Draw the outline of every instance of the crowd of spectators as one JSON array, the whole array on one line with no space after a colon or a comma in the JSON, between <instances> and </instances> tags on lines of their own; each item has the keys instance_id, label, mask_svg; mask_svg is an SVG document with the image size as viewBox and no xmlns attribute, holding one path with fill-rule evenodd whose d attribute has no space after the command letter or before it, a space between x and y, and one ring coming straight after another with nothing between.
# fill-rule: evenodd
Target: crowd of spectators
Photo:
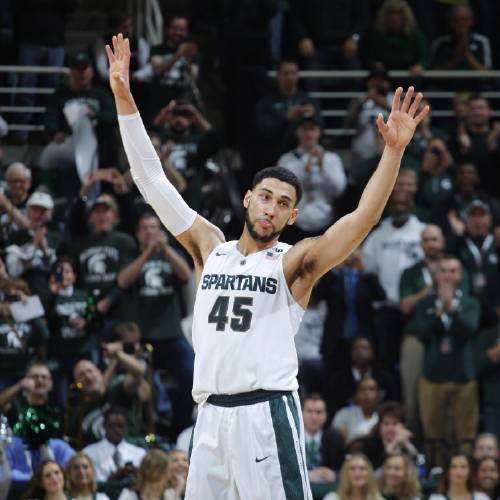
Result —
<instances>
[{"instance_id":1,"label":"crowd of spectators","mask_svg":"<svg viewBox=\"0 0 500 500\"><path fill-rule=\"evenodd\" d=\"M16 63L69 67L68 79L51 77L43 83L27 72L16 85L57 87L45 103L43 135L30 135L23 129L8 134L5 146L36 143L41 153L33 160L4 163L0 152L0 412L0 486L0 499L11 498L97 499L182 498L187 474L189 437L197 413L191 398L194 356L188 329L194 278L188 255L164 229L135 187L120 147L115 107L107 86L107 63L104 46L119 31L132 39L131 86L167 177L192 207L223 226L229 237L237 237L242 221L237 203L256 170L273 163L288 168L300 178L304 189L298 222L284 233L283 240L292 243L320 233L354 207L382 154L383 144L373 124L379 112L387 118L396 82L389 77L389 69L409 70L415 83L432 89L455 91L448 122L432 114L421 123L407 151L384 217L358 250L318 282L296 338L308 469L316 499L415 499L432 494L432 500L500 499L498 441L500 434L500 191L495 172L500 158L500 125L482 91L497 89L496 81L467 78L427 83L420 78L426 69L484 70L498 68L498 7L487 1L389 0L312 0L217 2L191 1L192 12L167 14L163 44L152 46L135 32L135 18L123 12L109 14L107 30L89 45L67 54L64 30L76 1L11 2L12 35L19 48ZM361 94L348 104L342 126L356 131L347 151L340 152L325 135L325 114L311 93L328 86L346 91L345 85ZM222 127L212 121L213 102L199 89L207 74L219 72L225 88ZM299 70L370 69L368 79L300 81ZM41 96L18 93L14 104L31 107ZM28 110L11 119L20 125L37 122ZM0 136L6 136L11 115L0 117ZM276 69L276 77L263 78L268 69Z\"/></svg>"}]
</instances>

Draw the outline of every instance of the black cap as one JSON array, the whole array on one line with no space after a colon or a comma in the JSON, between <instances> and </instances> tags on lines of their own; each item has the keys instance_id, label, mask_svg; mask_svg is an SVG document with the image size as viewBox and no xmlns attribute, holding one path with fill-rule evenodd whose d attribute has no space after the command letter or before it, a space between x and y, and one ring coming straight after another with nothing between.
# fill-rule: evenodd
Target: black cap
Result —
<instances>
[{"instance_id":1,"label":"black cap","mask_svg":"<svg viewBox=\"0 0 500 500\"><path fill-rule=\"evenodd\" d=\"M69 67L72 69L78 69L82 70L85 69L91 65L91 61L89 56L87 52L83 51L79 51L72 55L69 60Z\"/></svg>"},{"instance_id":2,"label":"black cap","mask_svg":"<svg viewBox=\"0 0 500 500\"><path fill-rule=\"evenodd\" d=\"M486 214L490 214L491 212L490 208L487 204L482 201L478 199L476 199L472 203L471 202L467 208L467 215L471 215L473 211L474 212L477 211L481 211L485 213Z\"/></svg>"}]
</instances>

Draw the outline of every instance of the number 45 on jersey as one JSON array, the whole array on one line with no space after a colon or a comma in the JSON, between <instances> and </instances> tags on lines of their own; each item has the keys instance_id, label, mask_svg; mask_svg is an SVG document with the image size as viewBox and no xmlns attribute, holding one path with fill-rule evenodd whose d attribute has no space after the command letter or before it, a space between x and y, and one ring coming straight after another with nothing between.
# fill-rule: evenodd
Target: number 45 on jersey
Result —
<instances>
[{"instance_id":1,"label":"number 45 on jersey","mask_svg":"<svg viewBox=\"0 0 500 500\"><path fill-rule=\"evenodd\" d=\"M253 304L253 297L233 297L231 317L228 316L229 307L232 297L224 296L219 296L216 300L208 316L208 323L215 323L217 331L225 331L227 325L229 324L230 329L236 332L244 332L248 331L251 325L252 316L252 312L250 308Z\"/></svg>"}]
</instances>

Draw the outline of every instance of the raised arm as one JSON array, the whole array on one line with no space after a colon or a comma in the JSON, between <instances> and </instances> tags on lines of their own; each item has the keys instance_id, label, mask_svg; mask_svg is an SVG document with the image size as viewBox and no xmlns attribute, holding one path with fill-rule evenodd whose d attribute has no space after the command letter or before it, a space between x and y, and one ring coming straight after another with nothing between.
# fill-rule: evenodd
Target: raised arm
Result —
<instances>
[{"instance_id":1,"label":"raised arm","mask_svg":"<svg viewBox=\"0 0 500 500\"><path fill-rule=\"evenodd\" d=\"M297 244L285 257L285 272L295 298L300 302L303 297L307 297L314 282L326 272L341 262L357 248L380 218L394 185L405 148L412 138L416 127L428 113L429 107L427 106L417 114L423 96L419 93L412 102L414 88L410 86L402 103L401 98L403 90L400 86L396 91L392 105L391 113L386 124L380 113L377 119L378 128L385 141L385 147L379 165L366 186L356 210L340 219L321 236L315 239L307 239Z\"/></svg>"},{"instance_id":2,"label":"raised arm","mask_svg":"<svg viewBox=\"0 0 500 500\"><path fill-rule=\"evenodd\" d=\"M120 34L113 37L113 50L107 44L106 51L109 62L109 80L114 96L119 119L120 131L134 181L147 202L152 206L164 225L188 251L194 260L199 274L204 262L215 246L224 241L224 237L221 231L190 208L166 177L157 154L146 132L145 128L130 90L129 79L130 48L128 40Z\"/></svg>"}]
</instances>

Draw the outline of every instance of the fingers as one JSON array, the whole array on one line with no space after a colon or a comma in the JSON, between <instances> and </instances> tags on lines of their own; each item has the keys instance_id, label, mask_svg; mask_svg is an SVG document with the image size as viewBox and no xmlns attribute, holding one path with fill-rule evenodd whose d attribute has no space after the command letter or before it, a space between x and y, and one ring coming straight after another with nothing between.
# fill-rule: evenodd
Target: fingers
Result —
<instances>
[{"instance_id":1,"label":"fingers","mask_svg":"<svg viewBox=\"0 0 500 500\"><path fill-rule=\"evenodd\" d=\"M129 60L131 55L130 49L130 45L129 40L127 37L124 41L124 49L125 55Z\"/></svg>"},{"instance_id":2,"label":"fingers","mask_svg":"<svg viewBox=\"0 0 500 500\"><path fill-rule=\"evenodd\" d=\"M123 37L122 33L119 33L117 36L117 48L118 52L117 56L119 60L123 59Z\"/></svg>"},{"instance_id":3,"label":"fingers","mask_svg":"<svg viewBox=\"0 0 500 500\"><path fill-rule=\"evenodd\" d=\"M377 126L380 133L384 136L388 129L388 127L386 123L384 121L383 115L380 113L379 112L376 122Z\"/></svg>"},{"instance_id":4,"label":"fingers","mask_svg":"<svg viewBox=\"0 0 500 500\"><path fill-rule=\"evenodd\" d=\"M401 111L405 113L408 112L413 94L414 92L414 87L410 86L407 91L401 107Z\"/></svg>"},{"instance_id":5,"label":"fingers","mask_svg":"<svg viewBox=\"0 0 500 500\"><path fill-rule=\"evenodd\" d=\"M392 105L391 112L394 112L399 111L400 107L400 98L402 94L403 90L403 88L402 87L398 87L394 95Z\"/></svg>"},{"instance_id":6,"label":"fingers","mask_svg":"<svg viewBox=\"0 0 500 500\"><path fill-rule=\"evenodd\" d=\"M112 53L114 54L115 59L122 59L125 57L130 57L130 47L128 38L124 38L122 33L120 33L112 37L112 41L113 49ZM106 48L106 52L109 54L108 50Z\"/></svg>"},{"instance_id":7,"label":"fingers","mask_svg":"<svg viewBox=\"0 0 500 500\"><path fill-rule=\"evenodd\" d=\"M118 41L117 36L114 35L112 38L113 51L114 53L115 58L118 58Z\"/></svg>"},{"instance_id":8,"label":"fingers","mask_svg":"<svg viewBox=\"0 0 500 500\"><path fill-rule=\"evenodd\" d=\"M416 96L408 111L408 114L412 117L414 117L418 109L419 109L420 103L423 97L423 94L419 92Z\"/></svg>"},{"instance_id":9,"label":"fingers","mask_svg":"<svg viewBox=\"0 0 500 500\"><path fill-rule=\"evenodd\" d=\"M429 112L430 110L430 108L427 104L414 119L417 125L422 121Z\"/></svg>"},{"instance_id":10,"label":"fingers","mask_svg":"<svg viewBox=\"0 0 500 500\"><path fill-rule=\"evenodd\" d=\"M114 62L115 61L115 57L112 50L109 45L106 45L105 48L106 53L108 57L108 60L110 64Z\"/></svg>"}]
</instances>

